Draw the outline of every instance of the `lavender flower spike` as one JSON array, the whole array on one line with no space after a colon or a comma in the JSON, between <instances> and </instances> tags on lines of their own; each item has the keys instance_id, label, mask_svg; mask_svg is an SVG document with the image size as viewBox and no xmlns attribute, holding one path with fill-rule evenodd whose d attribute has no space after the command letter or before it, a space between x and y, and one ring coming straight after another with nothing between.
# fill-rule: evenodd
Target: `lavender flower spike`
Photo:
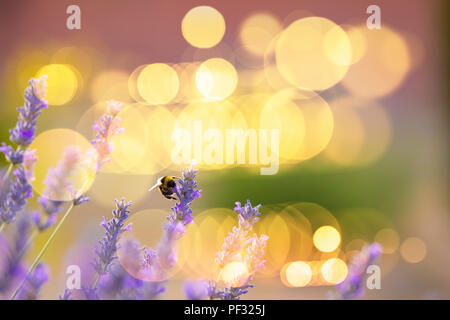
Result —
<instances>
[{"instance_id":1,"label":"lavender flower spike","mask_svg":"<svg viewBox=\"0 0 450 320\"><path fill-rule=\"evenodd\" d=\"M260 214L259 209L261 205L252 208L250 201L248 201L243 208L240 202L236 202L236 206L234 209L238 214L238 227L234 227L231 233L226 237L221 251L217 254L216 261L220 267L223 267L230 262L240 258L240 254L243 248L245 248L249 240L253 239L249 235L253 226L259 219Z\"/></svg>"},{"instance_id":2,"label":"lavender flower spike","mask_svg":"<svg viewBox=\"0 0 450 320\"><path fill-rule=\"evenodd\" d=\"M46 76L43 76L38 79L30 79L29 84L24 93L25 101L24 106L17 108L19 115L18 120L14 128L10 130L10 141L16 143L19 147L15 151L11 146L7 146L4 142L0 148L0 152L4 153L8 161L12 164L20 164L23 160L23 151L20 147L24 149L34 140L34 136L36 129L37 118L41 113L43 109L47 108L47 103L44 99L46 92Z\"/></svg>"},{"instance_id":3,"label":"lavender flower spike","mask_svg":"<svg viewBox=\"0 0 450 320\"><path fill-rule=\"evenodd\" d=\"M14 170L14 179L11 185L5 201L0 208L0 222L8 224L14 221L17 213L21 211L26 204L26 199L32 196L32 188L29 184L26 177L26 173L23 167L24 166L20 166Z\"/></svg>"},{"instance_id":4,"label":"lavender flower spike","mask_svg":"<svg viewBox=\"0 0 450 320\"><path fill-rule=\"evenodd\" d=\"M185 226L192 222L192 209L190 208L192 201L196 199L201 197L201 190L197 189L199 188L195 179L198 171L194 169L194 165L192 165L186 169L182 171L182 178L178 180L178 185L175 190L179 200L175 206L171 208L171 213L168 219L170 224L176 224L176 222L181 222Z\"/></svg>"},{"instance_id":5,"label":"lavender flower spike","mask_svg":"<svg viewBox=\"0 0 450 320\"><path fill-rule=\"evenodd\" d=\"M173 208L172 206L170 215L167 217L168 223L164 224L164 233L156 252L150 249L145 251L144 254L152 268L152 272L156 274L164 274L165 271L173 267L177 260L177 254L174 249L176 241L183 236L187 225L193 221L191 205L194 199L201 197L201 190L199 190L195 179L198 171L194 169L194 164L182 171L182 177L178 180L178 184L175 190L179 200Z\"/></svg>"},{"instance_id":6,"label":"lavender flower spike","mask_svg":"<svg viewBox=\"0 0 450 320\"><path fill-rule=\"evenodd\" d=\"M382 250L380 245L375 242L374 243L364 246L362 250L357 254L353 258L349 265L349 269L347 277L344 281L336 285L338 291L341 298L346 300L355 299L361 298L364 294L364 276L365 276L367 267L373 264L377 258L381 255Z\"/></svg>"},{"instance_id":7,"label":"lavender flower spike","mask_svg":"<svg viewBox=\"0 0 450 320\"><path fill-rule=\"evenodd\" d=\"M208 282L201 280L197 281L186 281L184 285L184 291L187 299L190 300L199 300L207 298L209 295L209 286Z\"/></svg>"},{"instance_id":8,"label":"lavender flower spike","mask_svg":"<svg viewBox=\"0 0 450 320\"><path fill-rule=\"evenodd\" d=\"M113 146L110 140L112 137L124 131L124 129L120 127L120 123L121 119L118 116L119 111L120 113L122 107L122 103L112 100L106 101L107 107L107 112L94 124L93 129L95 133L95 138L91 142L94 148L97 153L97 162L96 167L98 172L102 165L110 161L111 161L110 155L113 150Z\"/></svg>"},{"instance_id":9,"label":"lavender flower spike","mask_svg":"<svg viewBox=\"0 0 450 320\"><path fill-rule=\"evenodd\" d=\"M27 147L33 141L36 128L36 119L41 113L43 108L47 108L47 103L44 99L46 92L46 76L43 76L38 79L31 79L28 86L25 91L25 102L24 106L18 108L19 114L18 121L14 129L10 130L10 140L21 146Z\"/></svg>"},{"instance_id":10,"label":"lavender flower spike","mask_svg":"<svg viewBox=\"0 0 450 320\"><path fill-rule=\"evenodd\" d=\"M38 229L42 231L53 225L56 221L56 214L60 212L64 203L64 201L68 192L72 192L72 184L69 178L77 168L81 157L79 149L76 147L70 146L66 148L61 160L59 162L56 167L49 169L44 183L47 187L44 191L42 196L38 200L47 216L46 220L42 221L40 212L34 212L33 219Z\"/></svg>"},{"instance_id":11,"label":"lavender flower spike","mask_svg":"<svg viewBox=\"0 0 450 320\"><path fill-rule=\"evenodd\" d=\"M109 267L113 261L117 259L117 251L118 241L122 233L126 231L131 230L130 225L125 225L125 221L129 216L129 208L133 202L125 202L125 198L120 201L116 200L115 199L116 207L113 211L113 217L110 221L106 221L104 217L101 224L105 230L105 237L99 241L99 245L95 249L96 257L93 264L95 269L98 273L100 275L107 273Z\"/></svg>"},{"instance_id":12,"label":"lavender flower spike","mask_svg":"<svg viewBox=\"0 0 450 320\"><path fill-rule=\"evenodd\" d=\"M69 289L65 289L64 293L61 295L59 295L59 300L72 300L72 294L70 290Z\"/></svg>"},{"instance_id":13,"label":"lavender flower spike","mask_svg":"<svg viewBox=\"0 0 450 320\"><path fill-rule=\"evenodd\" d=\"M262 234L259 238L256 233L251 234L254 224L259 220L260 214L259 210L260 205L253 208L249 200L243 208L238 201L234 210L238 213L239 223L237 227L233 227L233 229L225 239L222 249L217 255L216 260L222 271L230 262L240 262L245 266L246 272L237 276L230 282L224 284L224 288L220 289L218 283L210 282L209 295L211 299L234 300L238 300L242 295L247 293L249 288L254 287L251 283L254 275L260 268L264 267L265 260L263 260L264 251L268 237Z\"/></svg>"},{"instance_id":14,"label":"lavender flower spike","mask_svg":"<svg viewBox=\"0 0 450 320\"><path fill-rule=\"evenodd\" d=\"M32 275L27 278L26 283L23 290L19 294L18 298L22 300L35 300L38 298L39 292L41 288L49 279L49 270L47 266L41 263L39 263L33 272Z\"/></svg>"},{"instance_id":15,"label":"lavender flower spike","mask_svg":"<svg viewBox=\"0 0 450 320\"><path fill-rule=\"evenodd\" d=\"M2 258L0 269L0 296L5 295L24 277L25 269L23 262L26 251L26 246L30 228L30 222L28 216L24 214L21 214L15 226L15 231L10 243L7 242L6 238L0 238L0 243L5 245L5 252L1 252Z\"/></svg>"},{"instance_id":16,"label":"lavender flower spike","mask_svg":"<svg viewBox=\"0 0 450 320\"><path fill-rule=\"evenodd\" d=\"M28 182L31 182L35 180L34 173L34 168L35 164L37 161L36 151L35 149L29 150L31 149L27 149L24 153L23 160L23 166L25 171L25 175Z\"/></svg>"}]
</instances>

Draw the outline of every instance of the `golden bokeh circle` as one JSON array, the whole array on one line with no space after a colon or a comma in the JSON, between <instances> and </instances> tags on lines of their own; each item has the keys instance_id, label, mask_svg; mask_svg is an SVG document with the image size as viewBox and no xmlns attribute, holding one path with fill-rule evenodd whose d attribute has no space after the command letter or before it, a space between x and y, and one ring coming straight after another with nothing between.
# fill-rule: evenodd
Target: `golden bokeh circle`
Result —
<instances>
[{"instance_id":1,"label":"golden bokeh circle","mask_svg":"<svg viewBox=\"0 0 450 320\"><path fill-rule=\"evenodd\" d=\"M422 261L426 257L427 249L425 243L419 238L415 237L412 237L405 239L400 248L400 253L404 260L410 263L418 263Z\"/></svg>"},{"instance_id":2,"label":"golden bokeh circle","mask_svg":"<svg viewBox=\"0 0 450 320\"><path fill-rule=\"evenodd\" d=\"M281 91L273 96L265 105L260 114L260 129L275 130L279 133L279 157L289 160L296 156L300 152L305 136L305 121L302 111L289 97L285 91ZM271 150L271 152L276 152L276 150Z\"/></svg>"},{"instance_id":3,"label":"golden bokeh circle","mask_svg":"<svg viewBox=\"0 0 450 320\"><path fill-rule=\"evenodd\" d=\"M399 245L399 237L398 233L394 230L390 228L384 228L377 232L375 236L374 240L381 245L383 254L391 254L393 253L398 249Z\"/></svg>"},{"instance_id":4,"label":"golden bokeh circle","mask_svg":"<svg viewBox=\"0 0 450 320\"><path fill-rule=\"evenodd\" d=\"M231 95L236 88L238 81L237 71L231 63L224 59L220 58L213 58L207 60L200 65L196 73L196 85L199 92L206 98L212 100L221 100Z\"/></svg>"},{"instance_id":5,"label":"golden bokeh circle","mask_svg":"<svg viewBox=\"0 0 450 320\"><path fill-rule=\"evenodd\" d=\"M194 158L200 168L211 169L234 165L226 163L226 153L223 151L226 146L224 140L219 136L226 134L226 129L241 129L245 130L247 126L244 114L231 102L226 100L209 102L201 101L194 101L183 108L177 118L174 131L171 137L176 144L172 150L172 159L176 162L181 162L188 165ZM217 140L222 142L216 144Z\"/></svg>"},{"instance_id":6,"label":"golden bokeh circle","mask_svg":"<svg viewBox=\"0 0 450 320\"><path fill-rule=\"evenodd\" d=\"M290 263L286 270L286 279L289 284L294 287L303 287L309 284L312 278L312 272L311 268L308 263L301 261L297 261Z\"/></svg>"},{"instance_id":7,"label":"golden bokeh circle","mask_svg":"<svg viewBox=\"0 0 450 320\"><path fill-rule=\"evenodd\" d=\"M265 54L266 50L275 36L281 31L282 27L280 21L274 16L265 12L260 12L251 15L243 22L239 34L240 40L246 50L250 53L257 56L261 56Z\"/></svg>"},{"instance_id":8,"label":"golden bokeh circle","mask_svg":"<svg viewBox=\"0 0 450 320\"><path fill-rule=\"evenodd\" d=\"M337 249L341 242L341 237L338 231L334 227L330 226L322 226L315 231L313 236L313 240L315 247L319 250L323 252L331 252Z\"/></svg>"},{"instance_id":9,"label":"golden bokeh circle","mask_svg":"<svg viewBox=\"0 0 450 320\"><path fill-rule=\"evenodd\" d=\"M137 78L137 90L140 96L149 104L167 104L175 98L179 89L179 80L177 72L169 65L162 63L153 63L142 68Z\"/></svg>"},{"instance_id":10,"label":"golden bokeh circle","mask_svg":"<svg viewBox=\"0 0 450 320\"><path fill-rule=\"evenodd\" d=\"M238 261L232 261L224 266L220 271L218 278L219 280L218 282L224 286L231 287L239 287L245 284L247 280L250 275L248 268L245 263Z\"/></svg>"},{"instance_id":11,"label":"golden bokeh circle","mask_svg":"<svg viewBox=\"0 0 450 320\"><path fill-rule=\"evenodd\" d=\"M279 110L284 113L283 109L297 108L302 116L303 122L299 119L297 125L290 123L283 124L280 128L280 145L283 145L283 151L279 155L287 161L303 161L312 158L324 150L328 144L333 134L334 124L333 114L327 102L316 93L310 90L288 89L284 89L275 94L261 114L263 115L271 110ZM264 118L265 122L260 124L264 128L271 119L275 122L276 118L269 116ZM284 150L289 148L283 140L289 137L288 144L292 146L287 154ZM291 112L293 114L287 114L291 121L296 121L295 114ZM297 135L283 134L286 129L289 133L298 130ZM303 133L304 135L303 139L299 139Z\"/></svg>"},{"instance_id":12,"label":"golden bokeh circle","mask_svg":"<svg viewBox=\"0 0 450 320\"><path fill-rule=\"evenodd\" d=\"M49 105L64 105L73 99L79 87L79 81L74 67L67 64L49 64L40 68L35 77L38 78L44 75L47 75L47 93L45 98L48 102Z\"/></svg>"},{"instance_id":13,"label":"golden bokeh circle","mask_svg":"<svg viewBox=\"0 0 450 320\"><path fill-rule=\"evenodd\" d=\"M225 238L232 230L233 226L237 225L237 221L235 213L231 209L223 208L211 208L197 214L193 223L188 226L185 236L180 241L180 250L179 255L185 262L183 270L189 277L195 278L199 277L209 280L215 280L219 275L221 270L215 260L217 252L221 250Z\"/></svg>"},{"instance_id":14,"label":"golden bokeh circle","mask_svg":"<svg viewBox=\"0 0 450 320\"><path fill-rule=\"evenodd\" d=\"M36 150L36 155L38 159L34 167L34 172L35 180L30 182L35 192L55 201L71 201L77 196L86 192L92 184L95 178L96 173L94 164L96 159L89 158L89 154L96 156L92 146L86 138L79 133L70 129L60 128L45 131L38 135L29 147L28 150ZM75 165L74 170L67 177L68 182L72 185L70 190L60 190L54 195L46 192L47 186L45 182L50 169L56 168L63 157L68 148L76 148L79 153L79 159Z\"/></svg>"},{"instance_id":15,"label":"golden bokeh circle","mask_svg":"<svg viewBox=\"0 0 450 320\"><path fill-rule=\"evenodd\" d=\"M350 34L354 44L358 40L359 44L365 47L362 53L357 51L359 60L351 66L341 83L354 95L369 98L376 98L384 96L392 92L399 87L404 80L411 67L411 55L407 44L401 35L392 29L384 25L380 30L369 30L365 25L357 27L354 26ZM358 36L360 40L354 38Z\"/></svg>"},{"instance_id":16,"label":"golden bokeh circle","mask_svg":"<svg viewBox=\"0 0 450 320\"><path fill-rule=\"evenodd\" d=\"M284 30L277 41L275 49L277 66L281 74L293 85L299 88L315 90L325 90L337 84L345 75L351 63L352 52L349 38L344 30L332 21L328 19L320 17L309 17L295 21Z\"/></svg>"},{"instance_id":17,"label":"golden bokeh circle","mask_svg":"<svg viewBox=\"0 0 450 320\"><path fill-rule=\"evenodd\" d=\"M342 260L338 258L331 258L323 263L321 270L322 275L325 280L330 284L334 285L344 281L348 273L348 269L346 263Z\"/></svg>"},{"instance_id":18,"label":"golden bokeh circle","mask_svg":"<svg viewBox=\"0 0 450 320\"><path fill-rule=\"evenodd\" d=\"M193 46L199 48L210 48L218 44L222 39L225 33L225 21L221 13L211 6L198 6L188 11L184 17L181 24L182 35L187 42Z\"/></svg>"},{"instance_id":19,"label":"golden bokeh circle","mask_svg":"<svg viewBox=\"0 0 450 320\"><path fill-rule=\"evenodd\" d=\"M340 97L330 102L330 106L334 119L334 129L333 134L328 144L323 153L326 158L331 161L340 165L367 165L379 159L385 152L389 145L392 138L392 126L390 117L386 110L381 105L376 102L349 96L351 97Z\"/></svg>"},{"instance_id":20,"label":"golden bokeh circle","mask_svg":"<svg viewBox=\"0 0 450 320\"><path fill-rule=\"evenodd\" d=\"M126 105L117 115L120 119L120 127L124 129L124 131L117 135L111 137L110 142L113 147L113 149L110 155L112 162L121 168L121 172L126 172L130 173L142 160L145 156L147 144L149 140L149 128L140 110L133 105Z\"/></svg>"},{"instance_id":21,"label":"golden bokeh circle","mask_svg":"<svg viewBox=\"0 0 450 320\"><path fill-rule=\"evenodd\" d=\"M105 101L112 99L123 101L129 101L130 99L128 88L128 73L122 70L108 70L98 73L93 80L91 87L91 97L94 102Z\"/></svg>"}]
</instances>

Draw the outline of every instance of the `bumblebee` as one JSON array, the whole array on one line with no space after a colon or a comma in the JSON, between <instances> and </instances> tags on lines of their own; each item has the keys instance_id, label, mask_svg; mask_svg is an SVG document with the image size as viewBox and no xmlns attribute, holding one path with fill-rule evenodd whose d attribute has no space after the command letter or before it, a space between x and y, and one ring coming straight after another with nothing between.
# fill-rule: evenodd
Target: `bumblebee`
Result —
<instances>
[{"instance_id":1,"label":"bumblebee","mask_svg":"<svg viewBox=\"0 0 450 320\"><path fill-rule=\"evenodd\" d=\"M176 200L178 199L174 196L175 190L174 192L174 188L176 188L176 184L175 179L177 179L177 177L167 176L163 176L157 180L157 183L152 187L148 190L150 191L156 188L158 188L161 193L165 198L170 199Z\"/></svg>"}]
</instances>

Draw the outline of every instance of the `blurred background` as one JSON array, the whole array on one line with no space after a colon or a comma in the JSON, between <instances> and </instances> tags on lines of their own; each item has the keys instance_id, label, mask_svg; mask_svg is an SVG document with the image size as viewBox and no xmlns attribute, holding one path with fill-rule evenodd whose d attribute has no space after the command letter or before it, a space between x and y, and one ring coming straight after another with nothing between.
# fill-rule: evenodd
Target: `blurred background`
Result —
<instances>
[{"instance_id":1,"label":"blurred background","mask_svg":"<svg viewBox=\"0 0 450 320\"><path fill-rule=\"evenodd\" d=\"M378 241L384 250L379 262L382 274L381 290L367 290L365 299L450 299L450 280L448 178L448 46L447 1L376 1L381 10L381 29L368 30L366 10L374 1L260 1L121 1L117 0L75 1L26 0L0 2L0 100L0 140L6 142L17 118L16 107L23 105L23 93L29 78L47 74L49 107L38 120L38 136L32 146L48 160L37 163L34 190L40 194L47 169L55 165L67 140L84 145L92 138L91 125L105 110L105 100L115 99L126 105L120 115L125 132L116 138L112 159L96 177L87 193L92 201L76 208L43 260L51 267L51 281L44 286L42 299L54 299L65 289L66 268L92 254L95 243L102 235L101 216L110 217L114 198L133 200L132 236L146 246L156 246L171 204L156 192L146 192L161 175L177 175L184 164L173 164L171 153L175 144L171 137L176 126L191 130L193 121L202 121L204 129L280 129L279 171L272 175L260 175L261 161L251 165L247 154L245 164L207 164L197 158L202 198L194 202L194 221L179 246L179 261L164 298L182 299L184 279L216 278L218 270L213 260L227 233L238 220L232 210L236 201L262 204L262 218L255 231L269 235L265 269L259 272L246 299L323 299L347 273L347 262L366 243ZM66 25L68 6L76 4L81 10L81 30L69 30ZM34 257L50 233L39 236L29 258ZM324 263L334 259L333 270L325 270Z\"/></svg>"}]
</instances>

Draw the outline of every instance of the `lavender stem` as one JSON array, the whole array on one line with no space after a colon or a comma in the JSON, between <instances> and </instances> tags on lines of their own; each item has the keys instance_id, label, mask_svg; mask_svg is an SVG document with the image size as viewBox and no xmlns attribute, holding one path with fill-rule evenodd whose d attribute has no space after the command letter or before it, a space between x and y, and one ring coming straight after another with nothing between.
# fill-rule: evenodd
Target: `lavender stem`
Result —
<instances>
[{"instance_id":1,"label":"lavender stem","mask_svg":"<svg viewBox=\"0 0 450 320\"><path fill-rule=\"evenodd\" d=\"M11 163L8 168L1 180L2 182L8 178L12 170L14 165Z\"/></svg>"},{"instance_id":2,"label":"lavender stem","mask_svg":"<svg viewBox=\"0 0 450 320\"><path fill-rule=\"evenodd\" d=\"M8 168L3 177L2 178L1 182L5 181L9 176L12 170L14 165L11 163L8 167ZM4 221L0 226L0 232L1 234L4 228L5 228L6 224Z\"/></svg>"},{"instance_id":3,"label":"lavender stem","mask_svg":"<svg viewBox=\"0 0 450 320\"><path fill-rule=\"evenodd\" d=\"M42 257L45 253L49 246L69 215L74 206L74 205L73 201L62 218L45 244L29 269L26 275L21 283L14 292L10 299L10 300L14 300L22 288L28 277L34 270L40 261Z\"/></svg>"},{"instance_id":4,"label":"lavender stem","mask_svg":"<svg viewBox=\"0 0 450 320\"><path fill-rule=\"evenodd\" d=\"M39 233L39 232L36 228L28 239L26 243L22 249L22 250L19 254L19 256L22 256L34 242L35 239Z\"/></svg>"}]
</instances>

